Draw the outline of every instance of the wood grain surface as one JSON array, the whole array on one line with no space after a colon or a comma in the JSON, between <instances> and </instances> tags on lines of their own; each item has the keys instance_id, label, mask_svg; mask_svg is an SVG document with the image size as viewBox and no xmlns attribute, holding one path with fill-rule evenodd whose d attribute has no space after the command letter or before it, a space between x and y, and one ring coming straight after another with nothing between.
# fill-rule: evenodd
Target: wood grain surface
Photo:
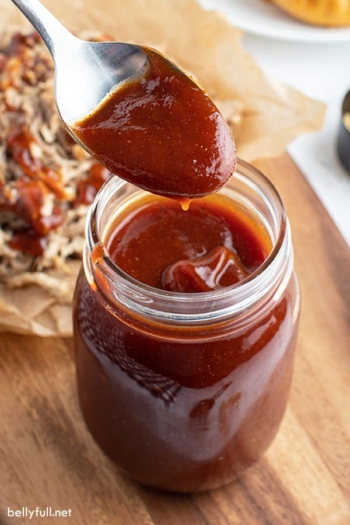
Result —
<instances>
[{"instance_id":1,"label":"wood grain surface","mask_svg":"<svg viewBox=\"0 0 350 525\"><path fill-rule=\"evenodd\" d=\"M280 158L259 163L260 167L276 185L285 203L292 227L296 264L302 291L302 312L292 393L286 415L277 437L263 459L240 479L224 488L206 493L185 496L158 493L147 489L127 479L102 454L86 430L80 414L76 391L72 340L44 339L6 334L0 337L0 521L1 525L24 524L44 525L67 523L74 525L341 525L350 525L350 251L323 207L302 175L288 156ZM70 510L70 517L11 517L9 510L37 509Z\"/></svg>"}]
</instances>

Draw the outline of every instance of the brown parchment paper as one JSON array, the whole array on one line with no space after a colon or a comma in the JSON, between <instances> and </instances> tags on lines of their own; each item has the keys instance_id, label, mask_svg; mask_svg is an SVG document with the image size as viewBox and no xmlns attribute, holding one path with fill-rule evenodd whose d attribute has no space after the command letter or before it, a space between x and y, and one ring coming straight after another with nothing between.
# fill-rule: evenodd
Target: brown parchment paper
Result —
<instances>
[{"instance_id":1,"label":"brown parchment paper","mask_svg":"<svg viewBox=\"0 0 350 525\"><path fill-rule=\"evenodd\" d=\"M44 0L44 4L73 32L96 31L109 34L116 40L149 45L158 49L176 61L182 67L194 75L198 81L223 108L236 107L233 129L238 156L247 161L280 155L289 143L299 134L318 131L322 126L325 108L322 103L311 100L295 90L272 81L259 69L253 60L243 49L240 43L242 33L226 21L221 14L206 11L194 0L74 0ZM6 289L0 286L0 331L7 331L45 336L59 335L68 336L72 335L71 302L74 284L80 263L75 263L69 265L70 274L55 275L67 284L67 294L63 297L55 297L47 288L31 285L17 289ZM28 29L29 24L9 0L0 0L0 31L12 24Z\"/></svg>"}]
</instances>

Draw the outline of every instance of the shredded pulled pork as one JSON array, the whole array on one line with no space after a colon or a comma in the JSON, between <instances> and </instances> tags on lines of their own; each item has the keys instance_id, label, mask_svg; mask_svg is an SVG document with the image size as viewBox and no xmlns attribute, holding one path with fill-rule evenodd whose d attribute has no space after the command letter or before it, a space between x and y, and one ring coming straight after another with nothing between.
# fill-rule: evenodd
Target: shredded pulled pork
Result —
<instances>
[{"instance_id":1,"label":"shredded pulled pork","mask_svg":"<svg viewBox=\"0 0 350 525\"><path fill-rule=\"evenodd\" d=\"M54 268L66 269L70 258L81 258L83 245L85 219L88 207L102 184L110 175L109 171L94 160L70 137L61 122L54 102L53 81L54 72L52 58L37 33L11 33L2 36L0 40L0 282L13 286L21 286L29 282L28 273L38 274ZM25 277L22 284L21 276Z\"/></svg>"},{"instance_id":2,"label":"shredded pulled pork","mask_svg":"<svg viewBox=\"0 0 350 525\"><path fill-rule=\"evenodd\" d=\"M110 172L87 154L69 135L62 124L57 111L54 99L54 68L52 58L36 32L26 33L10 31L0 36L0 287L15 288L36 284L68 304L71 300L72 289L68 289L62 279L51 276L64 272L69 273L71 259L81 259L83 249L85 221L88 208L102 184L110 176ZM243 108L239 101L218 102L214 94L214 100L233 129L241 123ZM101 35L90 40L109 40L109 36ZM84 39L89 39L89 35L84 35Z\"/></svg>"}]
</instances>

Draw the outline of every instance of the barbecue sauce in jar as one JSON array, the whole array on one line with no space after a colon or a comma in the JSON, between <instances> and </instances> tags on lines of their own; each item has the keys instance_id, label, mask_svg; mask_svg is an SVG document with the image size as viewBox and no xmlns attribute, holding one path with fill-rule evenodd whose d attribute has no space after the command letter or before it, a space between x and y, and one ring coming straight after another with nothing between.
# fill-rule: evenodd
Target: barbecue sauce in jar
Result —
<instances>
[{"instance_id":1,"label":"barbecue sauce in jar","mask_svg":"<svg viewBox=\"0 0 350 525\"><path fill-rule=\"evenodd\" d=\"M219 193L193 201L185 213L176 202L149 194L116 177L109 179L92 205L87 225L87 240L83 268L77 282L74 303L74 332L79 399L86 424L103 451L126 473L137 481L162 490L181 492L203 491L221 486L231 481L260 458L273 440L284 414L291 382L299 308L299 289L293 266L293 253L288 222L280 199L272 185L254 168L239 160L235 177Z\"/></svg>"}]
</instances>

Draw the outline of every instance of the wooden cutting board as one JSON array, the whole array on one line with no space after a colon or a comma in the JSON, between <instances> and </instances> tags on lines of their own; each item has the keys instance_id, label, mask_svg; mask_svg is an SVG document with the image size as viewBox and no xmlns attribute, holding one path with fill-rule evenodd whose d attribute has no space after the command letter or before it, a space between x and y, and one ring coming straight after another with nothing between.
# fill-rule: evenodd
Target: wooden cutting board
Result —
<instances>
[{"instance_id":1,"label":"wooden cutting board","mask_svg":"<svg viewBox=\"0 0 350 525\"><path fill-rule=\"evenodd\" d=\"M297 268L302 290L302 313L293 386L289 406L278 436L264 458L238 481L216 491L188 496L162 494L144 488L124 477L101 453L83 424L78 405L75 383L72 341L68 340L4 335L0 337L0 519L1 525L66 523L80 525L350 525L350 250L305 179L288 156L279 159L261 162L259 166L277 186L285 203L292 227ZM11 511L27 512L38 507L48 515L56 510L66 510L70 518L10 517Z\"/></svg>"}]
</instances>

